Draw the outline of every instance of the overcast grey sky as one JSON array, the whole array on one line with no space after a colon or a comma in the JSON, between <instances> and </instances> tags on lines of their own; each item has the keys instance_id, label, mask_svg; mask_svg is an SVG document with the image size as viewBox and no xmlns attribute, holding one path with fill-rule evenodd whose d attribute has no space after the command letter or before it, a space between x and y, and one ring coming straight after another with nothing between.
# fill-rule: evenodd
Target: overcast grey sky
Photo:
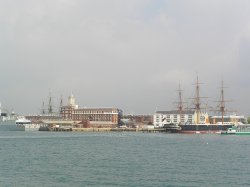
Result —
<instances>
[{"instance_id":1,"label":"overcast grey sky","mask_svg":"<svg viewBox=\"0 0 250 187\"><path fill-rule=\"evenodd\" d=\"M220 83L223 77L226 86L225 97L234 101L227 104L228 108L236 110L241 114L249 115L250 72L250 1L246 0L128 0L7 0L0 0L0 65L1 69L0 84L0 100L4 108L14 109L17 113L26 114L37 114L42 107L42 101L48 102L49 91L51 90L54 105L57 107L61 94L65 100L72 90L79 105L89 107L120 107L125 113L142 114L151 114L158 110L169 110L176 106L172 103L177 100L177 90L179 81L181 82L184 98L190 98L194 93L194 83L197 75L202 83L201 88L201 94L209 97L208 102L212 105L217 105L213 101L218 100Z\"/></svg>"}]
</instances>

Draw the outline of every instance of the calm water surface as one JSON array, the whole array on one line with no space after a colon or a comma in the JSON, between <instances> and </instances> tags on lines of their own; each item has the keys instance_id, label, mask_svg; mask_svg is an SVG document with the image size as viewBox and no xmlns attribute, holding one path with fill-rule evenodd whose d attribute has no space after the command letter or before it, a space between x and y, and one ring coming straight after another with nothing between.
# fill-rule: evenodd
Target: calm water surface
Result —
<instances>
[{"instance_id":1,"label":"calm water surface","mask_svg":"<svg viewBox=\"0 0 250 187\"><path fill-rule=\"evenodd\" d=\"M139 186L150 187L181 186L250 186L250 136L232 136L210 135L188 135L152 133L71 133L34 132L0 132L0 187L7 187L23 186L32 187L40 187L97 186L128 186L135 187Z\"/></svg>"}]
</instances>

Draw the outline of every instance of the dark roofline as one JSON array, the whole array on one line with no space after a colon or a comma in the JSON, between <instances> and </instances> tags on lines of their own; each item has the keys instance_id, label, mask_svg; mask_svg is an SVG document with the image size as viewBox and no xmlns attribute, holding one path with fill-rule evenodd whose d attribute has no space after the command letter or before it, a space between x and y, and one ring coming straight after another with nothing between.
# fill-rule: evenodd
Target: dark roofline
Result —
<instances>
[{"instance_id":1,"label":"dark roofline","mask_svg":"<svg viewBox=\"0 0 250 187\"><path fill-rule=\"evenodd\" d=\"M173 110L169 111L156 111L156 114L179 114L179 111L177 110ZM185 110L181 112L184 114L194 114L194 111L190 110Z\"/></svg>"}]
</instances>

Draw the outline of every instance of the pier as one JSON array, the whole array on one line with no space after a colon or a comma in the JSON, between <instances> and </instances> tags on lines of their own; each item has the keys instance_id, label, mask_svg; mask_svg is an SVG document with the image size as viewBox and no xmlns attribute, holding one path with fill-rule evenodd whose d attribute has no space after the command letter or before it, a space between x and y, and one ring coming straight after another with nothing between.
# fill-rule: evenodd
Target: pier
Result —
<instances>
[{"instance_id":1,"label":"pier","mask_svg":"<svg viewBox=\"0 0 250 187\"><path fill-rule=\"evenodd\" d=\"M166 129L162 128L151 129L137 128L78 128L66 127L62 126L62 127L55 126L53 127L49 127L47 131L58 132L135 132L152 133L162 133L167 132Z\"/></svg>"}]
</instances>

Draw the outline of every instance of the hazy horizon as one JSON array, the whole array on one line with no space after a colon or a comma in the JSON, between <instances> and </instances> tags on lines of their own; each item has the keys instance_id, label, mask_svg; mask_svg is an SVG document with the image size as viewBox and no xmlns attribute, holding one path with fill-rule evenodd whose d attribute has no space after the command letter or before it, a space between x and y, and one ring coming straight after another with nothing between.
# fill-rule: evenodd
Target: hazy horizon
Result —
<instances>
[{"instance_id":1,"label":"hazy horizon","mask_svg":"<svg viewBox=\"0 0 250 187\"><path fill-rule=\"evenodd\" d=\"M178 101L178 86L180 81L185 101L194 96L194 84L198 75L201 83L201 96L209 97L202 101L210 106L216 106L220 93L221 80L224 80L226 100L233 100L225 104L227 108L245 116L250 115L248 103L250 89L249 84L250 76L248 72L250 55L250 1L223 0L219 1L214 0L206 1L192 0L188 1L160 0L108 0L104 1L98 0L39 0L35 1L27 0L20 1L16 0L8 1L0 0L0 60L1 70L0 87L0 101L3 107L21 114L38 114L41 110L43 101L48 105L48 96L51 91L54 107L59 106L60 97L62 96L65 102L72 91L80 107L116 107L122 109L125 114L152 114L157 110L169 110L176 109L174 102Z\"/></svg>"}]
</instances>

